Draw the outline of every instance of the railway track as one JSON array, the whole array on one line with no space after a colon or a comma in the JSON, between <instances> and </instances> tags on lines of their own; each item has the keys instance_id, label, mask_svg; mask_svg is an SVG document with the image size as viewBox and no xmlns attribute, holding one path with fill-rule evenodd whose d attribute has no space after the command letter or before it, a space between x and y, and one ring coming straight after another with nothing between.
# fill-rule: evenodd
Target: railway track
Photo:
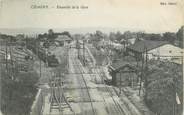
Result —
<instances>
[{"instance_id":1,"label":"railway track","mask_svg":"<svg viewBox=\"0 0 184 115\"><path fill-rule=\"evenodd\" d=\"M106 92L107 92L113 103L113 107L112 105L113 109L111 108L109 108L111 110L108 110L108 106L108 105L104 96L102 92L100 90L99 92L102 97L103 97L104 103L107 108L108 113L111 115L112 114L121 115L125 115L125 114L122 108L121 109L121 105L114 99L113 94L111 90L104 82L104 80L102 76L100 74L102 73L97 72L97 71L96 69L94 74L97 75L94 77L100 77L102 84L104 84L104 88Z\"/></svg>"},{"instance_id":2,"label":"railway track","mask_svg":"<svg viewBox=\"0 0 184 115\"><path fill-rule=\"evenodd\" d=\"M63 110L66 108L70 109L71 113L72 111L71 115L75 115L75 113L68 101L65 95L64 94L64 90L60 81L57 77L53 77L51 81L50 80L51 90L50 103L51 101L50 106L50 114L54 114L52 113L54 109L56 111L54 111L55 113L58 109L58 114L61 115L61 114L63 115Z\"/></svg>"},{"instance_id":3,"label":"railway track","mask_svg":"<svg viewBox=\"0 0 184 115\"><path fill-rule=\"evenodd\" d=\"M103 83L104 85L104 89L105 87L106 92L108 92L108 93L111 98L113 102L114 108L114 110L106 110L108 111L112 111L116 110L114 114L114 112L111 114L124 115L132 115L136 114L132 112L131 107L130 109L127 105L127 103L122 102L122 104L119 103L113 96L113 92L115 92L116 92L114 88L112 88L112 90L105 84L104 79L103 71L101 70L100 72L100 68L94 67L94 71L95 72L91 73L95 75L95 77L100 77L102 85ZM90 63L89 63L88 62L89 66L93 66L96 64L91 63L92 62L92 58L89 59L91 59ZM103 96L103 100L106 101L102 93L99 91L100 95L101 95ZM89 52L87 54L86 52L86 56L88 54L89 56L86 57L90 57ZM103 103L107 106L106 102ZM117 97L118 95L116 93L115 93L116 95Z\"/></svg>"},{"instance_id":4,"label":"railway track","mask_svg":"<svg viewBox=\"0 0 184 115\"><path fill-rule=\"evenodd\" d=\"M109 96L110 96L113 103L113 106L110 107L114 109L112 109L108 108L108 105L104 96L103 95L103 94L100 90L99 92L102 97L104 106L106 107L106 110L109 115L115 114L118 115L124 115L124 111L123 110L119 104L114 98L112 93L109 88L105 85L103 78L100 76L98 72L96 72L88 75L90 75L90 77L96 77L94 78L99 77L100 77L103 84L104 84L106 91L107 93L108 91ZM86 54L85 57L87 57L90 61L89 60L87 65L93 67L95 64L94 65L91 57L89 54L89 52L84 53ZM78 65L76 63L73 64ZM81 66L82 68L82 63ZM81 71L80 69L79 71ZM84 80L84 77L83 78Z\"/></svg>"},{"instance_id":5,"label":"railway track","mask_svg":"<svg viewBox=\"0 0 184 115\"><path fill-rule=\"evenodd\" d=\"M103 103L106 108L106 110L109 115L112 114L120 115L124 115L124 111L123 110L119 104L114 98L112 93L109 88L105 85L104 81L102 77L99 78L102 78L102 80L101 80L103 83L105 87L106 91L107 93L108 91L108 93L111 98L113 102L114 103L112 107L114 108L110 110L109 111L107 107L108 107L107 103L105 98L101 92L100 90L99 92L103 99ZM91 59L90 56L89 55L85 57L87 57L90 58L90 59L91 61L90 61L89 61L88 66L94 66L94 64L90 62L93 62L92 61L92 57ZM93 76L91 75L89 76L94 77L95 76L96 78L98 73L99 74L97 71L96 74L95 72ZM83 80L86 80L84 78L83 76ZM82 63L81 66L82 68ZM85 54L87 54L86 52ZM110 112L111 110L111 114Z\"/></svg>"},{"instance_id":6,"label":"railway track","mask_svg":"<svg viewBox=\"0 0 184 115\"><path fill-rule=\"evenodd\" d=\"M89 88L88 87L85 79L83 73L85 73L83 69L82 70L82 65L80 65L80 63L78 59L74 58L72 60L73 65L75 69L75 72L78 73L77 78L78 76L78 81L80 85L81 89L80 89L83 95L82 98L83 96L82 100L83 99L82 101L84 102L89 101L90 103L93 114L94 115L96 115L96 112L94 108L92 100L90 95ZM86 96L87 94L87 97L84 97L84 94ZM81 88L84 87L86 88ZM77 55L76 56L77 58Z\"/></svg>"},{"instance_id":7,"label":"railway track","mask_svg":"<svg viewBox=\"0 0 184 115\"><path fill-rule=\"evenodd\" d=\"M79 93L82 100L79 103L79 105L82 111L83 112L79 114L88 115L98 115L96 114L102 115L98 113L102 110L100 108L96 107L98 104L98 102L93 100L93 98L95 99L92 94L90 96L91 91L89 85L88 87L88 82L89 82L87 78L97 78L100 82L101 85L102 86L93 88L96 92L97 89L97 95L100 95L100 100L101 98L100 104L102 108L105 112L103 115L140 115L133 112L135 111L130 109L133 109L128 105L130 104L126 99L124 102L124 98L120 102L120 98L119 98L116 90L112 87L106 85L104 81L106 78L104 75L104 71L97 67L93 62L91 57L87 51L85 53L85 57L88 58L87 66L83 66L79 59L78 60L77 51L76 49L72 49L68 52L70 52L69 55L70 53L69 59L71 62L71 64L70 64L73 68L73 72L72 70L71 75L74 75L77 83L78 88L77 89L81 93ZM86 111L86 106L84 102L90 103L90 107L89 105L87 106L91 108L91 111L87 110ZM91 67L95 70L90 73L89 71L87 71L89 67ZM71 53L70 51L72 50L72 52ZM102 90L104 91L99 91Z\"/></svg>"},{"instance_id":8,"label":"railway track","mask_svg":"<svg viewBox=\"0 0 184 115\"><path fill-rule=\"evenodd\" d=\"M75 72L79 72L82 73L76 76L79 78L78 82L79 80L80 87L85 87L85 89L81 89L82 92L85 96L86 94L84 93L87 93L88 97L87 98L83 98L83 100L84 102L89 100L91 105L91 108L93 112L93 115L97 115L96 114L93 104L89 91L89 89L87 85L86 81L83 75L84 72L78 61L79 60L73 60L73 63L75 67L76 65L75 70Z\"/></svg>"}]
</instances>

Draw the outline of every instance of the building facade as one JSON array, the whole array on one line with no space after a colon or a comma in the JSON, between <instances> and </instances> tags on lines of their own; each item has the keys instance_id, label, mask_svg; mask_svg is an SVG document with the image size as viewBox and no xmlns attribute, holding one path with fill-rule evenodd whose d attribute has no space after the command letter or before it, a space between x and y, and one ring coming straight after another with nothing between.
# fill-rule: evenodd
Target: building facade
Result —
<instances>
[{"instance_id":1,"label":"building facade","mask_svg":"<svg viewBox=\"0 0 184 115\"><path fill-rule=\"evenodd\" d=\"M109 72L112 77L112 79L111 84L117 86L130 86L135 87L133 86L137 85L138 79L137 72L138 72L136 67L135 66L135 65L128 63L122 63L118 65L114 64L110 66L109 67Z\"/></svg>"},{"instance_id":2,"label":"building facade","mask_svg":"<svg viewBox=\"0 0 184 115\"><path fill-rule=\"evenodd\" d=\"M141 60L141 58L146 57L146 54L149 60L151 59L155 59L171 61L172 62L181 64L182 62L183 56L182 58L183 54L183 49L180 48L168 43L168 42L163 41L159 41L143 40L145 41L140 41L134 44L127 47L126 50L129 56L130 55L134 57L138 60Z\"/></svg>"}]
</instances>

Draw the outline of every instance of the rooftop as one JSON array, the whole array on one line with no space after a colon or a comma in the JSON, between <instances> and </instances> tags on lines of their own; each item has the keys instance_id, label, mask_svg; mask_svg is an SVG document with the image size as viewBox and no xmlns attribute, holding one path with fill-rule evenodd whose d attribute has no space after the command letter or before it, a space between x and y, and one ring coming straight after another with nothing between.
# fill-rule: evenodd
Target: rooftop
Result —
<instances>
[{"instance_id":1,"label":"rooftop","mask_svg":"<svg viewBox=\"0 0 184 115\"><path fill-rule=\"evenodd\" d=\"M139 52L144 52L147 48L148 51L161 46L169 43L166 41L159 41L145 40L141 40L143 41L139 41L134 44L127 47L127 49L129 49Z\"/></svg>"},{"instance_id":2,"label":"rooftop","mask_svg":"<svg viewBox=\"0 0 184 115\"><path fill-rule=\"evenodd\" d=\"M111 64L111 68L115 70L117 70L124 66L129 65L127 66L132 66L132 67L136 66L137 63L133 57L127 56L125 57L123 58L125 59L121 59L116 61Z\"/></svg>"},{"instance_id":3,"label":"rooftop","mask_svg":"<svg viewBox=\"0 0 184 115\"><path fill-rule=\"evenodd\" d=\"M71 38L65 35L60 35L54 40L58 41L62 41L73 40Z\"/></svg>"}]
</instances>

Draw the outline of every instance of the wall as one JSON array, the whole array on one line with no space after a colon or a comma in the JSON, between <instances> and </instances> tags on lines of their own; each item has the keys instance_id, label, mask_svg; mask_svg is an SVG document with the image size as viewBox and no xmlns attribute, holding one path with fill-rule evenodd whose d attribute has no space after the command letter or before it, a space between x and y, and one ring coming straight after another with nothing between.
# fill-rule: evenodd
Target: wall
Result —
<instances>
[{"instance_id":1,"label":"wall","mask_svg":"<svg viewBox=\"0 0 184 115\"><path fill-rule=\"evenodd\" d=\"M148 54L148 58L151 59L157 59L159 58L165 60L173 61L173 60L177 62L181 62L181 58L183 50L181 48L174 46L170 44L167 44L162 46L149 51ZM175 59L178 58L180 59Z\"/></svg>"}]
</instances>

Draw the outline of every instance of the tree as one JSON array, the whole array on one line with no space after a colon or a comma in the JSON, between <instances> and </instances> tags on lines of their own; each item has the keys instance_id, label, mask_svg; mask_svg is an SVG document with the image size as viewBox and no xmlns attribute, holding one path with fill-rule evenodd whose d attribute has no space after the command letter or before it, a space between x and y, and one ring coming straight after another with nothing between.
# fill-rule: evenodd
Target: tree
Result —
<instances>
[{"instance_id":1,"label":"tree","mask_svg":"<svg viewBox=\"0 0 184 115\"><path fill-rule=\"evenodd\" d=\"M174 42L176 39L176 34L174 33L169 32L165 32L163 35L163 40L168 41L170 43L174 44Z\"/></svg>"},{"instance_id":2,"label":"tree","mask_svg":"<svg viewBox=\"0 0 184 115\"><path fill-rule=\"evenodd\" d=\"M145 35L144 31L139 31L135 34L137 34L137 38L143 38Z\"/></svg>"},{"instance_id":3,"label":"tree","mask_svg":"<svg viewBox=\"0 0 184 115\"><path fill-rule=\"evenodd\" d=\"M97 30L95 34L95 37L97 41L100 41L103 37L104 39L104 35L101 31Z\"/></svg>"},{"instance_id":4,"label":"tree","mask_svg":"<svg viewBox=\"0 0 184 115\"><path fill-rule=\"evenodd\" d=\"M62 34L67 36L71 38L71 34L67 31L63 31L65 32L62 32Z\"/></svg>"},{"instance_id":5,"label":"tree","mask_svg":"<svg viewBox=\"0 0 184 115\"><path fill-rule=\"evenodd\" d=\"M48 31L48 35L53 35L54 33L52 29L49 29Z\"/></svg>"},{"instance_id":6,"label":"tree","mask_svg":"<svg viewBox=\"0 0 184 115\"><path fill-rule=\"evenodd\" d=\"M147 34L146 39L150 40L154 40L158 41L162 39L160 38L162 38L160 34L155 34L151 33L153 34Z\"/></svg>"},{"instance_id":7,"label":"tree","mask_svg":"<svg viewBox=\"0 0 184 115\"><path fill-rule=\"evenodd\" d=\"M175 110L173 109L173 105L177 104L176 103L176 94L177 92L179 96L182 103L182 67L172 63L166 62L152 61L150 64L148 74L146 77L148 78L147 81L146 91L145 100L149 108L150 106L151 110L159 115L172 115ZM179 113L181 113L181 105L177 106L180 108L178 112Z\"/></svg>"},{"instance_id":8,"label":"tree","mask_svg":"<svg viewBox=\"0 0 184 115\"><path fill-rule=\"evenodd\" d=\"M2 77L2 85L1 83L2 91L2 95L1 99L3 100L1 104L2 105L1 108L2 112L7 115L28 115L31 109L32 104L37 92L37 88L36 84L38 81L38 75L33 71L26 72L24 73L16 72L16 79L14 80L8 78L8 73L3 70L2 71L1 75Z\"/></svg>"},{"instance_id":9,"label":"tree","mask_svg":"<svg viewBox=\"0 0 184 115\"><path fill-rule=\"evenodd\" d=\"M53 41L54 37L54 31L51 29L49 29L48 32L48 37L49 41Z\"/></svg>"},{"instance_id":10,"label":"tree","mask_svg":"<svg viewBox=\"0 0 184 115\"><path fill-rule=\"evenodd\" d=\"M184 26L182 26L178 31L176 34L178 42L179 41L178 45L179 43L179 47L183 48L183 46L184 42L183 44L184 40L183 42L184 36Z\"/></svg>"},{"instance_id":11,"label":"tree","mask_svg":"<svg viewBox=\"0 0 184 115\"><path fill-rule=\"evenodd\" d=\"M125 31L124 34L125 39L130 39L132 34L131 33L130 31Z\"/></svg>"},{"instance_id":12,"label":"tree","mask_svg":"<svg viewBox=\"0 0 184 115\"><path fill-rule=\"evenodd\" d=\"M111 41L114 41L116 38L116 34L112 32L110 32L109 37Z\"/></svg>"}]
</instances>

